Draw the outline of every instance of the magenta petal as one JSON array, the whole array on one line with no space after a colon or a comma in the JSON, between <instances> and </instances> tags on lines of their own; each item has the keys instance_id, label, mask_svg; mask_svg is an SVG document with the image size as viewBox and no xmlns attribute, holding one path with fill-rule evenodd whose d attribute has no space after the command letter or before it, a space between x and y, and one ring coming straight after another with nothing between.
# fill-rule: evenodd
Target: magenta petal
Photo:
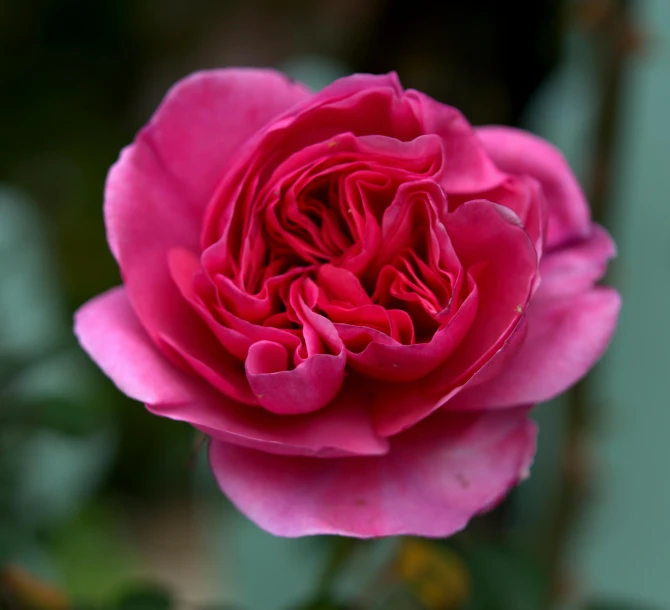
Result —
<instances>
[{"instance_id":1,"label":"magenta petal","mask_svg":"<svg viewBox=\"0 0 670 610\"><path fill-rule=\"evenodd\" d=\"M270 120L309 94L302 86L290 83L286 77L270 70L231 69L193 74L173 87L146 127L139 133L134 143L126 148L108 174L105 196L105 217L110 248L121 266L125 281L131 283L136 279L133 269L137 260L151 273L159 266L159 278L164 279L165 253L169 248L179 246L197 250L204 210L227 164L245 142Z\"/></svg>"},{"instance_id":2,"label":"magenta petal","mask_svg":"<svg viewBox=\"0 0 670 610\"><path fill-rule=\"evenodd\" d=\"M192 399L194 389L198 382L176 368L159 353L148 337L131 308L124 287L116 287L94 298L80 308L75 315L75 333L82 347L121 391L133 399L147 403L179 404Z\"/></svg>"},{"instance_id":3,"label":"magenta petal","mask_svg":"<svg viewBox=\"0 0 670 610\"><path fill-rule=\"evenodd\" d=\"M173 182L165 174L163 165L150 148L136 145L125 149L116 165L111 169L107 181L105 210L108 231L116 236L117 256L131 308L156 346L170 345L170 356L181 355L175 362L188 369L188 362L201 361L210 369L220 371L223 375L234 366L231 356L224 351L210 330L182 296L170 273L168 266L168 253L175 245L198 251L199 219L191 212L187 214ZM242 384L247 385L242 370L234 374Z\"/></svg>"},{"instance_id":4,"label":"magenta petal","mask_svg":"<svg viewBox=\"0 0 670 610\"><path fill-rule=\"evenodd\" d=\"M182 297L168 271L168 251L180 247L197 252L204 210L219 178L229 160L249 138L275 116L310 94L273 71L243 70L224 70L195 74L176 85L134 143L125 149L109 173L105 193L105 217L110 246L119 263L129 299L136 314L151 337L159 344L158 337L162 335L184 362L203 362L208 369L222 375L240 376L230 358L204 323ZM240 380L246 385L242 371Z\"/></svg>"},{"instance_id":5,"label":"magenta petal","mask_svg":"<svg viewBox=\"0 0 670 610\"><path fill-rule=\"evenodd\" d=\"M590 235L585 239L571 244L563 248L549 252L543 258L540 265L541 287L540 297L559 296L581 292L589 288L605 274L608 262L616 256L616 247L606 230L598 225L593 225Z\"/></svg>"},{"instance_id":6,"label":"magenta petal","mask_svg":"<svg viewBox=\"0 0 670 610\"><path fill-rule=\"evenodd\" d=\"M408 90L406 95L413 107L424 133L441 136L444 154L444 167L440 182L448 193L464 193L481 192L495 187L503 183L506 177L493 163L475 132L462 113L455 108L441 103L418 91Z\"/></svg>"},{"instance_id":7,"label":"magenta petal","mask_svg":"<svg viewBox=\"0 0 670 610\"><path fill-rule=\"evenodd\" d=\"M537 253L528 235L515 214L507 208L484 201L472 201L464 204L446 218L445 223L455 250L461 262L476 278L479 295L479 309L473 328L459 353L466 367L456 366L454 371L466 375L474 363L468 361L476 354L487 359L518 324L521 313L530 299L538 266ZM477 266L483 267L480 271L474 272Z\"/></svg>"},{"instance_id":8,"label":"magenta petal","mask_svg":"<svg viewBox=\"0 0 670 610\"><path fill-rule=\"evenodd\" d=\"M546 244L548 249L570 240L587 236L590 230L590 215L588 206L583 193L573 173L562 154L548 142L530 133L509 127L488 126L478 128L477 133L486 150L495 163L502 171L520 175L527 174L537 179L541 185L548 204L549 221Z\"/></svg>"},{"instance_id":9,"label":"magenta petal","mask_svg":"<svg viewBox=\"0 0 670 610\"><path fill-rule=\"evenodd\" d=\"M478 295L475 289L466 299L458 311L447 324L437 330L429 342L406 345L396 343L373 341L362 351L358 353L350 351L347 354L348 361L352 368L374 379L398 382L415 381L428 374L448 358L467 334L477 311Z\"/></svg>"},{"instance_id":10,"label":"magenta petal","mask_svg":"<svg viewBox=\"0 0 670 610\"><path fill-rule=\"evenodd\" d=\"M346 269L329 264L324 264L319 269L317 275L318 286L325 290L328 298L344 302L356 306L360 306L371 303L371 299L362 286L358 277Z\"/></svg>"},{"instance_id":11,"label":"magenta petal","mask_svg":"<svg viewBox=\"0 0 670 610\"><path fill-rule=\"evenodd\" d=\"M382 387L375 400L374 415L376 428L382 436L392 436L413 425L450 400L476 373L484 368L506 344L513 332L518 326L531 294L537 267L536 253L528 236L515 214L511 210L486 201L471 201L462 205L445 218L445 224L460 260L469 273L476 277L478 296L477 314L464 339L448 359L425 377L407 385Z\"/></svg>"},{"instance_id":12,"label":"magenta petal","mask_svg":"<svg viewBox=\"0 0 670 610\"><path fill-rule=\"evenodd\" d=\"M285 415L292 415L311 412L322 408L335 398L343 382L346 359L343 348L338 355L324 354L315 354L310 356L291 370L286 370L289 358L287 351L282 345L268 341L260 341L251 345L246 361L246 372L249 383L260 405L274 413Z\"/></svg>"},{"instance_id":13,"label":"magenta petal","mask_svg":"<svg viewBox=\"0 0 670 610\"><path fill-rule=\"evenodd\" d=\"M176 192L176 205L153 206L150 201L123 198L123 180L117 180L118 170L112 169L107 184L107 195L108 237L111 249L118 261L121 243L131 238L131 233L140 238L135 225L115 222L117 214L114 207L127 206L138 215L158 215L170 217L176 213L180 218L180 223L195 220L196 244L199 237L199 229L204 210L227 164L249 138L274 118L296 103L309 97L311 93L303 86L272 70L244 69L225 69L194 73L172 87L146 127L140 132L134 144L129 148L140 147L154 157L161 173L159 179L166 183L166 187ZM120 161L132 162L132 155L126 150ZM121 191L119 199L112 196L119 187ZM144 180L153 180L154 176L146 176Z\"/></svg>"},{"instance_id":14,"label":"magenta petal","mask_svg":"<svg viewBox=\"0 0 670 610\"><path fill-rule=\"evenodd\" d=\"M373 74L359 73L343 77L338 79L314 95L310 102L310 107L314 105L318 106L325 103L352 96L362 91L385 89L389 89L393 91L396 96L400 96L403 91L402 86L396 73L392 72L379 75Z\"/></svg>"},{"instance_id":15,"label":"magenta petal","mask_svg":"<svg viewBox=\"0 0 670 610\"><path fill-rule=\"evenodd\" d=\"M461 392L448 406L455 409L475 409L500 408L546 401L562 393L586 374L603 354L614 332L620 308L620 295L610 288L595 288L589 291L570 295L557 299L543 299L541 294L542 286L527 311L528 332L523 345L501 368L496 376L486 382Z\"/></svg>"},{"instance_id":16,"label":"magenta petal","mask_svg":"<svg viewBox=\"0 0 670 610\"><path fill-rule=\"evenodd\" d=\"M162 352L171 358L173 362L181 364L208 382L215 388L233 400L250 405L256 405L257 401L246 379L242 363L226 355L225 361L212 357L206 359L197 357L184 350L167 336L160 334L155 339L157 345Z\"/></svg>"},{"instance_id":17,"label":"magenta petal","mask_svg":"<svg viewBox=\"0 0 670 610\"><path fill-rule=\"evenodd\" d=\"M376 434L365 408L366 404L354 389L346 388L329 405L315 412L288 416L275 414L261 408L246 407L232 402L221 395L196 396L191 403L179 405L160 404L156 405L148 404L147 408L156 415L187 422L214 439L256 449L272 454L335 457L358 455L380 455L388 452L388 441Z\"/></svg>"},{"instance_id":18,"label":"magenta petal","mask_svg":"<svg viewBox=\"0 0 670 610\"><path fill-rule=\"evenodd\" d=\"M75 331L83 348L120 389L130 397L143 402L152 413L191 424L215 438L273 453L300 455L378 455L388 451L388 442L376 435L365 407L369 399L363 390L354 386L341 392L333 403L317 413L290 417L277 416L260 408L242 405L217 392L205 381L176 369L154 346L132 310L123 288L119 287L98 296L80 308L75 317Z\"/></svg>"},{"instance_id":19,"label":"magenta petal","mask_svg":"<svg viewBox=\"0 0 670 610\"><path fill-rule=\"evenodd\" d=\"M394 439L390 453L380 457L325 459L277 456L215 441L210 446L210 464L220 487L239 509L259 526L276 535L291 537L318 534L336 534L363 538L407 534L437 537L448 536L462 529L473 516L492 507L516 484L527 475L535 449L535 426L527 417L526 408L489 413L471 414L437 413L411 430Z\"/></svg>"},{"instance_id":20,"label":"magenta petal","mask_svg":"<svg viewBox=\"0 0 670 610\"><path fill-rule=\"evenodd\" d=\"M119 264L129 296L139 317L160 325L165 320L169 323L175 316L171 308L187 309L168 272L167 253L173 247L179 246L197 251L200 227L200 210L188 207L188 202L179 196L178 192L159 159L150 148L140 145L131 145L123 150L119 159L108 174L105 192L105 220L110 246Z\"/></svg>"},{"instance_id":21,"label":"magenta petal","mask_svg":"<svg viewBox=\"0 0 670 610\"><path fill-rule=\"evenodd\" d=\"M298 102L310 97L311 93L303 86L272 70L234 68L193 73L172 87L146 127L140 132L134 146L148 147L160 162L164 174L162 178L178 191L185 217L195 215L200 219L228 162L236 155L247 140L274 118ZM110 230L110 245L114 253L118 252L117 235ZM143 202L129 201L128 205L141 209Z\"/></svg>"}]
</instances>

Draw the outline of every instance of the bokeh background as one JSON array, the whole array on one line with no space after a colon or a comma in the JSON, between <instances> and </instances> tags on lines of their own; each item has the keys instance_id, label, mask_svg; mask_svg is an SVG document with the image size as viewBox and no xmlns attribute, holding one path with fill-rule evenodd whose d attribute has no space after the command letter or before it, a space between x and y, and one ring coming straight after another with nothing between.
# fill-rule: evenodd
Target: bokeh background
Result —
<instances>
[{"instance_id":1,"label":"bokeh background","mask_svg":"<svg viewBox=\"0 0 670 610\"><path fill-rule=\"evenodd\" d=\"M545 608L633 610L670 608L670 323L670 215L666 186L670 165L670 2L663 0L188 0L0 0L0 609L226 610L342 609L359 610L539 610ZM622 290L624 303L620 327L609 353L586 382L557 402L539 407L540 449L532 477L497 510L476 520L467 531L447 541L394 539L355 543L339 538L276 539L262 532L235 511L218 492L207 469L204 451L190 427L156 418L115 390L80 350L71 333L71 313L88 298L120 282L118 271L106 245L101 210L105 173L175 80L194 70L234 65L274 66L318 89L347 72L397 70L403 83L461 108L474 124L498 123L524 126L550 139L564 151L587 190L596 215L614 234L621 250L607 280Z\"/></svg>"}]
</instances>

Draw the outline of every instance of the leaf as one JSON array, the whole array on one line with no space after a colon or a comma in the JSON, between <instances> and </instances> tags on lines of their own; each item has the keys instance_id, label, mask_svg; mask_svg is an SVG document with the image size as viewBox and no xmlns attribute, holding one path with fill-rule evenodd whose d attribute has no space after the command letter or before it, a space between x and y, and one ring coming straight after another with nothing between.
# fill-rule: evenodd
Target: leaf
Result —
<instances>
[{"instance_id":1,"label":"leaf","mask_svg":"<svg viewBox=\"0 0 670 610\"><path fill-rule=\"evenodd\" d=\"M26 197L18 191L0 186L0 281L3 288L0 292L0 318L2 325L0 336L0 354L20 359L31 359L39 356L61 343L69 334L68 317L65 311L53 267L53 258L48 250L43 227L36 206Z\"/></svg>"},{"instance_id":2,"label":"leaf","mask_svg":"<svg viewBox=\"0 0 670 610\"><path fill-rule=\"evenodd\" d=\"M97 374L91 363L78 348L73 347L55 351L47 357L36 359L24 364L18 371L14 371L10 382L2 389L4 402L11 407L9 414L14 422L30 425L37 425L70 435L83 436L95 432L109 422L108 403L101 396L95 385Z\"/></svg>"},{"instance_id":3,"label":"leaf","mask_svg":"<svg viewBox=\"0 0 670 610\"><path fill-rule=\"evenodd\" d=\"M300 539L290 539L275 537L261 530L237 512L227 511L220 513L220 522L213 520L208 524L209 528L220 528L222 538L212 538L212 558L230 566L240 607L251 610L284 610L298 606L313 598L315 585L325 566L329 547L325 537L308 537ZM226 545L216 544L221 539L226 539ZM223 500L217 495L217 500L223 508Z\"/></svg>"},{"instance_id":4,"label":"leaf","mask_svg":"<svg viewBox=\"0 0 670 610\"><path fill-rule=\"evenodd\" d=\"M80 603L91 604L99 608L100 604L107 604L116 592L125 590L125 584L138 569L139 561L136 551L124 537L118 534L124 529L123 524L113 506L109 507L98 504L89 507L52 535L51 554L57 569L69 594Z\"/></svg>"},{"instance_id":5,"label":"leaf","mask_svg":"<svg viewBox=\"0 0 670 610\"><path fill-rule=\"evenodd\" d=\"M549 578L535 559L525 552L510 545L502 544L473 545L464 546L461 551L472 576L472 597L466 610L537 610L546 606Z\"/></svg>"},{"instance_id":6,"label":"leaf","mask_svg":"<svg viewBox=\"0 0 670 610\"><path fill-rule=\"evenodd\" d=\"M15 454L15 460L18 484L14 491L14 506L22 521L37 527L55 526L66 522L81 509L96 491L108 470L114 452L114 439L106 430L88 437L70 437L44 428L33 432L25 439L19 453ZM43 476L46 471L50 476Z\"/></svg>"},{"instance_id":7,"label":"leaf","mask_svg":"<svg viewBox=\"0 0 670 610\"><path fill-rule=\"evenodd\" d=\"M123 593L112 607L115 610L171 610L174 606L169 592L160 586L153 584L136 584Z\"/></svg>"}]
</instances>

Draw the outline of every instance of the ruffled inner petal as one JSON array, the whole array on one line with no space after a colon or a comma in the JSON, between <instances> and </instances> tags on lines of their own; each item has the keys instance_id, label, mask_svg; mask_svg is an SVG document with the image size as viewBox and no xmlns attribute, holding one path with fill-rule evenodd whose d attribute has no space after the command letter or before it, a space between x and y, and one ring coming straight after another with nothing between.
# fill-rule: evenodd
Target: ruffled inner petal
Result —
<instances>
[{"instance_id":1,"label":"ruffled inner petal","mask_svg":"<svg viewBox=\"0 0 670 610\"><path fill-rule=\"evenodd\" d=\"M517 217L508 209L486 201L475 201L464 204L446 218L446 228L459 259L467 271L466 285L477 286L478 301L476 314L467 331L467 340L461 342L445 361L428 374L419 385L380 387L376 398L375 415L378 431L384 436L393 435L411 426L444 404L459 391L468 380L506 346L521 322L533 290L537 268L537 255L532 243Z\"/></svg>"},{"instance_id":2,"label":"ruffled inner petal","mask_svg":"<svg viewBox=\"0 0 670 610\"><path fill-rule=\"evenodd\" d=\"M447 322L448 312L455 313L467 295L460 295L463 274L439 217L447 207L442 190L429 178L441 170L442 150L439 140L428 135L408 142L381 136L358 136L346 133L297 151L273 170L264 171L265 181L256 176L245 184L249 205L234 206L225 235L203 251L200 270L191 269L192 289L180 288L185 295L192 291L191 300L229 354L245 363L247 376L257 403L274 412L307 411L324 407L341 385L347 357L359 353L360 370L370 369L368 352L364 352L371 343L390 343L400 347L431 341L431 336ZM320 361L333 362L331 390L298 407L271 403L278 394L260 386L268 380L297 378ZM446 354L444 350L414 350L423 364L412 368L411 378L433 369ZM404 204L406 185L417 183L417 195ZM411 208L394 221L394 205ZM328 332L316 331L313 320L330 325ZM463 313L460 328L473 316ZM463 334L459 331L449 341L450 345ZM476 299L469 299L472 312L476 307Z\"/></svg>"},{"instance_id":3,"label":"ruffled inner petal","mask_svg":"<svg viewBox=\"0 0 670 610\"><path fill-rule=\"evenodd\" d=\"M220 366L188 356L187 363L220 390L239 401L285 415L320 410L336 398L347 370L382 382L411 382L444 369L451 390L469 378L511 333L529 299L521 285L536 273L525 261L501 260L494 263L496 237L485 232L497 227L479 208L489 206L509 224L532 226L534 243L541 248L542 233L532 179L504 176L488 160L480 144L459 114L440 115L430 101L411 95L402 97L391 87L330 100L278 120L259 140L253 156L243 159L229 172L211 201L202 236L203 252L199 261L174 253L171 272L179 290L204 321L225 352L224 362L238 362L232 390L215 375ZM468 201L468 181L457 176L459 151L478 167L478 183L499 205ZM420 106L437 135L421 136L421 124L407 119L397 124L392 117L415 115ZM380 424L384 434L394 434L405 423ZM364 110L372 118L368 124L358 123L351 116ZM502 291L513 305L489 304ZM518 267L506 278L500 266ZM487 229L463 225L481 222ZM536 267L535 250L529 256Z\"/></svg>"}]
</instances>

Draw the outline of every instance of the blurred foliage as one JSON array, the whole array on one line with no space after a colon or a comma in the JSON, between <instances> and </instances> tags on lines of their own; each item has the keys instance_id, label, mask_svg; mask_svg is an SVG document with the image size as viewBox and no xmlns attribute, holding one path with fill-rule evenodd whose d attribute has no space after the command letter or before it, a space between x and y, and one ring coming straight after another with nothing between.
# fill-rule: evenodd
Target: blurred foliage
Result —
<instances>
[{"instance_id":1,"label":"blurred foliage","mask_svg":"<svg viewBox=\"0 0 670 610\"><path fill-rule=\"evenodd\" d=\"M413 592L426 608L434 610L448 610L461 608L472 595L472 585L470 573L462 558L454 551L446 546L441 547L426 541L414 539L407 539L403 543L397 558L397 572L399 577L410 586Z\"/></svg>"},{"instance_id":2,"label":"blurred foliage","mask_svg":"<svg viewBox=\"0 0 670 610\"><path fill-rule=\"evenodd\" d=\"M489 543L463 548L463 555L472 576L472 596L467 606L467 610L536 610L545 606L548 597L549 574L541 568L540 563L525 549L515 547L506 542Z\"/></svg>"},{"instance_id":3,"label":"blurred foliage","mask_svg":"<svg viewBox=\"0 0 670 610\"><path fill-rule=\"evenodd\" d=\"M162 588L150 585L139 585L133 588L126 589L119 598L112 606L113 610L172 610L174 606L170 592Z\"/></svg>"},{"instance_id":4,"label":"blurred foliage","mask_svg":"<svg viewBox=\"0 0 670 610\"><path fill-rule=\"evenodd\" d=\"M64 587L73 598L99 603L106 601L115 591L123 587L137 569L138 559L133 552L133 547L130 540L124 536L118 517L110 507L104 507L97 503L84 511L57 531L51 541L54 560L60 568L61 578ZM82 558L96 558L83 564Z\"/></svg>"},{"instance_id":5,"label":"blurred foliage","mask_svg":"<svg viewBox=\"0 0 670 610\"><path fill-rule=\"evenodd\" d=\"M632 602L627 603L619 601L598 601L589 604L584 610L652 610L647 606L641 606Z\"/></svg>"}]
</instances>

